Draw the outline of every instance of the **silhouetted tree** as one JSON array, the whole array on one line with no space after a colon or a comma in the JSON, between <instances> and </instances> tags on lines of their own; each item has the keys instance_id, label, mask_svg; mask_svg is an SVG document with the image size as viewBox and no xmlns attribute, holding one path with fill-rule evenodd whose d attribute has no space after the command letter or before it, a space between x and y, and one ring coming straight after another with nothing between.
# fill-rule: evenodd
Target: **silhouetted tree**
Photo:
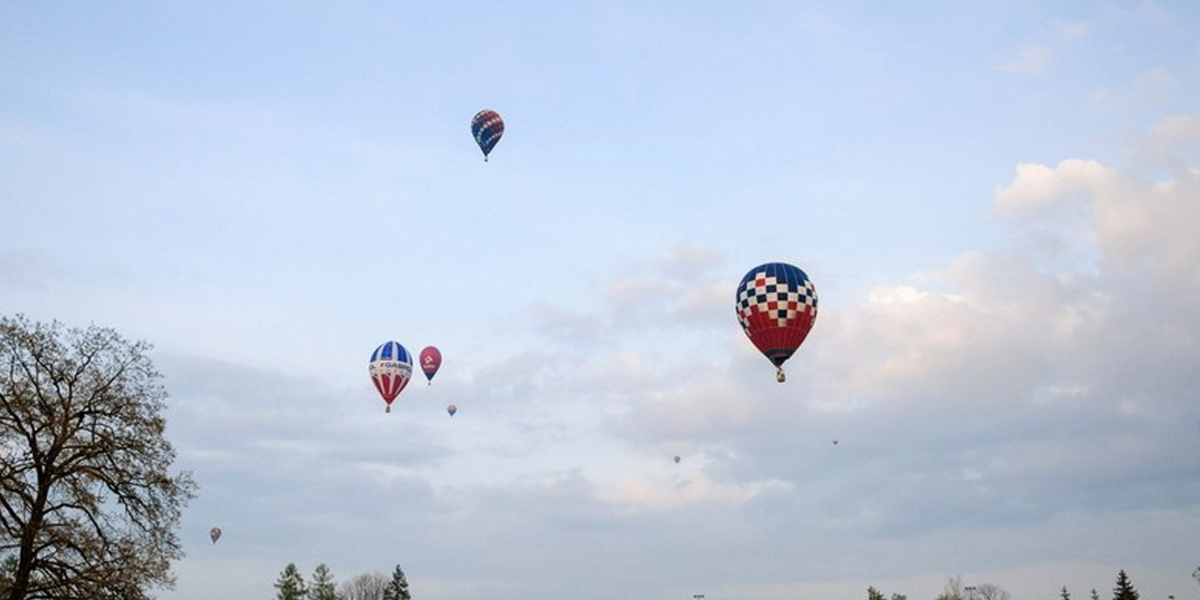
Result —
<instances>
[{"instance_id":1,"label":"silhouetted tree","mask_svg":"<svg viewBox=\"0 0 1200 600\"><path fill-rule=\"evenodd\" d=\"M58 323L44 324L0 316L0 477L0 554L11 568L2 577L6 600L70 598L145 600L152 588L174 586L169 564L183 555L176 532L183 508L196 493L190 473L170 474L176 451L164 437L166 392L148 356L149 344L127 342L113 330L91 326L85 330L66 329Z\"/></svg>"},{"instance_id":2,"label":"silhouetted tree","mask_svg":"<svg viewBox=\"0 0 1200 600\"><path fill-rule=\"evenodd\" d=\"M1064 585L1060 591L1060 600L1071 600L1070 595L1066 586Z\"/></svg>"},{"instance_id":3,"label":"silhouetted tree","mask_svg":"<svg viewBox=\"0 0 1200 600\"><path fill-rule=\"evenodd\" d=\"M1139 600L1139 595L1123 569L1119 571L1113 593L1113 600Z\"/></svg>"}]
</instances>

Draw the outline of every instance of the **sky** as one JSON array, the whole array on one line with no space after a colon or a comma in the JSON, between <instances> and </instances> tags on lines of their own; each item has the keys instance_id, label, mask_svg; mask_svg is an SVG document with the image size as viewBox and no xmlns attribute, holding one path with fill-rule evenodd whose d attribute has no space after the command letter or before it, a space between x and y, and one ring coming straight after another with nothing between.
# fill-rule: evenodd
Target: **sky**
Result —
<instances>
[{"instance_id":1,"label":"sky","mask_svg":"<svg viewBox=\"0 0 1200 600\"><path fill-rule=\"evenodd\" d=\"M1200 554L1200 3L1180 1L1055 0L870 2L749 1L215 2L0 2L0 314L82 327L95 323L148 343L169 394L167 435L200 488L179 526L186 556L173 565L178 584L159 599L274 598L273 582L289 562L307 574L324 562L339 581L401 565L420 600L613 599L862 600L868 588L932 600L949 580L1002 586L1016 600L1110 595L1122 568L1145 600L1197 597ZM821 296L817 322L780 383L737 325L733 294L748 269L775 260L805 269ZM387 413L366 372L370 351L387 340L442 350L444 366L430 384L418 374ZM468 130L472 115L488 107L505 118L505 135L485 163Z\"/></svg>"}]
</instances>

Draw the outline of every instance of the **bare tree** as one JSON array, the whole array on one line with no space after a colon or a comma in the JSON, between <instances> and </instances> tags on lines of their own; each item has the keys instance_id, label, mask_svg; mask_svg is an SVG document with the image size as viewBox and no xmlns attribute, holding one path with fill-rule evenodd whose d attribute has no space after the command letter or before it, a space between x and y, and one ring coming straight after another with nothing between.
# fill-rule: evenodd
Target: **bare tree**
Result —
<instances>
[{"instance_id":1,"label":"bare tree","mask_svg":"<svg viewBox=\"0 0 1200 600\"><path fill-rule=\"evenodd\" d=\"M948 579L945 585L942 593L938 596L936 600L968 600L964 594L966 590L963 585L961 576L956 576Z\"/></svg>"},{"instance_id":2,"label":"bare tree","mask_svg":"<svg viewBox=\"0 0 1200 600\"><path fill-rule=\"evenodd\" d=\"M984 583L976 587L976 592L981 600L1009 600L1010 594L1001 587L992 583Z\"/></svg>"},{"instance_id":3,"label":"bare tree","mask_svg":"<svg viewBox=\"0 0 1200 600\"><path fill-rule=\"evenodd\" d=\"M176 532L183 507L196 493L190 473L170 474L175 449L164 437L165 419L162 415L167 395L147 355L148 344L127 342L112 330L95 327L65 330L59 323L41 324L20 317L0 317L0 556L12 569L5 577L6 600L77 599L145 600L153 587L173 587L170 562L183 556Z\"/></svg>"},{"instance_id":4,"label":"bare tree","mask_svg":"<svg viewBox=\"0 0 1200 600\"><path fill-rule=\"evenodd\" d=\"M384 600L387 587L391 580L380 573L374 572L372 573L359 575L348 581L343 583L339 590L343 600Z\"/></svg>"}]
</instances>

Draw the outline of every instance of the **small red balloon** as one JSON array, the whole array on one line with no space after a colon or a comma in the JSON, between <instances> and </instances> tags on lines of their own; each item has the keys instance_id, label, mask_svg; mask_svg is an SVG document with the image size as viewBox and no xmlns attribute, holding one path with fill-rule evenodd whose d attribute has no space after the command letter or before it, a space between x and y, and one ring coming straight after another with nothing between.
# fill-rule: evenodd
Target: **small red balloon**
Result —
<instances>
[{"instance_id":1,"label":"small red balloon","mask_svg":"<svg viewBox=\"0 0 1200 600\"><path fill-rule=\"evenodd\" d=\"M428 346L422 350L419 356L419 362L422 370L430 383L440 368L442 361L442 356L439 350L433 346Z\"/></svg>"}]
</instances>

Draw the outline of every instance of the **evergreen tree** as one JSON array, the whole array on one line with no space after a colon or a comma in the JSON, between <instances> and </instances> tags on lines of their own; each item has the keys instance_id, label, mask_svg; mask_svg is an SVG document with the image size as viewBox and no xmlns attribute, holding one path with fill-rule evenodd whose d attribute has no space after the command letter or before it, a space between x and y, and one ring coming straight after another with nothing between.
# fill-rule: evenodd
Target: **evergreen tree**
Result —
<instances>
[{"instance_id":1,"label":"evergreen tree","mask_svg":"<svg viewBox=\"0 0 1200 600\"><path fill-rule=\"evenodd\" d=\"M384 592L384 600L411 600L408 583L405 575L400 565L396 565L391 578Z\"/></svg>"},{"instance_id":2,"label":"evergreen tree","mask_svg":"<svg viewBox=\"0 0 1200 600\"><path fill-rule=\"evenodd\" d=\"M308 590L308 600L339 600L339 598L333 576L328 567L322 563L317 566L313 573Z\"/></svg>"},{"instance_id":3,"label":"evergreen tree","mask_svg":"<svg viewBox=\"0 0 1200 600\"><path fill-rule=\"evenodd\" d=\"M1123 569L1119 571L1115 587L1113 591L1113 600L1139 600L1139 594L1134 588L1130 580Z\"/></svg>"},{"instance_id":4,"label":"evergreen tree","mask_svg":"<svg viewBox=\"0 0 1200 600\"><path fill-rule=\"evenodd\" d=\"M307 600L307 592L304 580L294 563L289 563L281 573L279 578L274 585L277 590L276 600Z\"/></svg>"},{"instance_id":5,"label":"evergreen tree","mask_svg":"<svg viewBox=\"0 0 1200 600\"><path fill-rule=\"evenodd\" d=\"M1100 600L1098 594L1097 590L1093 588L1090 592L1090 600Z\"/></svg>"},{"instance_id":6,"label":"evergreen tree","mask_svg":"<svg viewBox=\"0 0 1200 600\"><path fill-rule=\"evenodd\" d=\"M1060 589L1060 600L1070 600L1070 595L1065 585Z\"/></svg>"}]
</instances>

